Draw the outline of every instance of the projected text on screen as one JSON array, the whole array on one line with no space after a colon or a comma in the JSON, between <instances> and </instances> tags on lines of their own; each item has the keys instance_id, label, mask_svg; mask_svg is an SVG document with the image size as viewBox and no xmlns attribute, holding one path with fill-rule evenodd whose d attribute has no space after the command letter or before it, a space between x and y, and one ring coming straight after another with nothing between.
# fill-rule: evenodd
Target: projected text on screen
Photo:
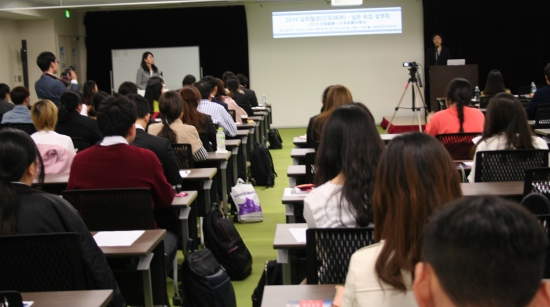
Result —
<instances>
[{"instance_id":1,"label":"projected text on screen","mask_svg":"<svg viewBox=\"0 0 550 307\"><path fill-rule=\"evenodd\" d=\"M295 11L289 12L272 12L273 32L273 38L303 37L320 36L361 35L402 33L402 20L401 7L391 7L387 8L356 9L342 10Z\"/></svg>"}]
</instances>

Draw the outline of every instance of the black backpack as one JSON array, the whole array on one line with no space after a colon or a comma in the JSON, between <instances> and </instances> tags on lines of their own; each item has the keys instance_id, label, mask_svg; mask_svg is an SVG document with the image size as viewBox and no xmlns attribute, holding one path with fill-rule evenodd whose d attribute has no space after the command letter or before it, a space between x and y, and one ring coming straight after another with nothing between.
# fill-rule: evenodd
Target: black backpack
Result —
<instances>
[{"instance_id":1,"label":"black backpack","mask_svg":"<svg viewBox=\"0 0 550 307\"><path fill-rule=\"evenodd\" d=\"M268 133L269 149L282 149L283 147L282 142L283 144L283 141L277 129L270 129Z\"/></svg>"},{"instance_id":2,"label":"black backpack","mask_svg":"<svg viewBox=\"0 0 550 307\"><path fill-rule=\"evenodd\" d=\"M218 209L215 203L211 210L206 216L203 227L205 244L212 252L217 261L224 267L231 280L242 280L251 274L252 266L252 257L240 235L237 230L229 219L224 218L222 213Z\"/></svg>"},{"instance_id":3,"label":"black backpack","mask_svg":"<svg viewBox=\"0 0 550 307\"><path fill-rule=\"evenodd\" d=\"M283 285L282 265L275 260L270 260L265 262L264 271L252 295L252 307L259 307L262 305L262 301L265 285Z\"/></svg>"},{"instance_id":4,"label":"black backpack","mask_svg":"<svg viewBox=\"0 0 550 307\"><path fill-rule=\"evenodd\" d=\"M271 155L266 145L256 144L256 146L252 152L250 156L250 160L253 178L256 183L256 185L260 186L273 187L275 183L275 178L277 174L274 169L273 161Z\"/></svg>"},{"instance_id":5,"label":"black backpack","mask_svg":"<svg viewBox=\"0 0 550 307\"><path fill-rule=\"evenodd\" d=\"M191 253L186 257L182 266L182 282L181 289L183 292L184 302L183 306L188 307L237 307L234 289L226 272L213 255L209 249L204 249Z\"/></svg>"}]
</instances>

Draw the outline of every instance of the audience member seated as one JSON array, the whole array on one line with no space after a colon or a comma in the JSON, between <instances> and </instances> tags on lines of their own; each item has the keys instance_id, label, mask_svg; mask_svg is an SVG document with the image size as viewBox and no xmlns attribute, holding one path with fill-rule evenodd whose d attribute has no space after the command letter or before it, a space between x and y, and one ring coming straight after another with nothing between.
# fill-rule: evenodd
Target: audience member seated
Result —
<instances>
[{"instance_id":1,"label":"audience member seated","mask_svg":"<svg viewBox=\"0 0 550 307\"><path fill-rule=\"evenodd\" d=\"M88 114L90 109L93 107L92 100L94 94L98 92L98 88L96 82L92 80L91 80L84 82L83 89L83 97L84 97L82 110L81 111L81 115L85 116L89 116Z\"/></svg>"},{"instance_id":2,"label":"audience member seated","mask_svg":"<svg viewBox=\"0 0 550 307\"><path fill-rule=\"evenodd\" d=\"M416 264L414 286L414 293L419 307L456 307L460 306L477 307L497 306L534 307L550 306L550 283L546 280L542 280L548 242L547 234L533 215L516 203L492 196L468 197L456 200L436 210L425 230L421 262Z\"/></svg>"},{"instance_id":3,"label":"audience member seated","mask_svg":"<svg viewBox=\"0 0 550 307\"><path fill-rule=\"evenodd\" d=\"M92 105L88 112L88 116L93 119L97 119L97 111L99 108L101 103L105 98L109 96L109 94L103 91L98 91L100 92L95 93L92 98Z\"/></svg>"},{"instance_id":4,"label":"audience member seated","mask_svg":"<svg viewBox=\"0 0 550 307\"><path fill-rule=\"evenodd\" d=\"M154 153L150 150L128 145L134 141L136 134L135 122L137 118L135 105L126 96L116 97L110 97L104 100L98 112L97 123L104 137L100 144L95 145L83 151L76 156L72 165L67 188L68 190L83 189L139 188L151 189L152 203L153 208L170 208L175 193L163 174L162 166ZM177 251L178 241L177 236L168 231L164 240L165 253L169 256L165 266L170 267Z\"/></svg>"},{"instance_id":5,"label":"audience member seated","mask_svg":"<svg viewBox=\"0 0 550 307\"><path fill-rule=\"evenodd\" d=\"M193 75L189 74L187 75L186 75L182 81L182 87L186 86L187 85L192 86L196 82L196 78Z\"/></svg>"},{"instance_id":6,"label":"audience member seated","mask_svg":"<svg viewBox=\"0 0 550 307\"><path fill-rule=\"evenodd\" d=\"M352 96L350 92L345 86L341 85L333 85L328 91L325 105L325 109L322 113L315 117L310 119L307 129L307 148L317 148L318 144L321 139L321 133L326 122L335 109L343 105L350 104L353 100Z\"/></svg>"},{"instance_id":7,"label":"audience member seated","mask_svg":"<svg viewBox=\"0 0 550 307\"><path fill-rule=\"evenodd\" d=\"M118 93L119 95L123 95L125 96L131 94L138 94L138 88L136 84L132 82L128 81L121 83L118 89Z\"/></svg>"},{"instance_id":8,"label":"audience member seated","mask_svg":"<svg viewBox=\"0 0 550 307\"><path fill-rule=\"evenodd\" d=\"M228 105L224 102L220 100L218 100L215 96L218 90L218 84L216 78L215 78L212 76L206 76L202 79L205 81L210 84L212 90L211 91L211 96L212 102L216 103L224 107L225 110L228 111Z\"/></svg>"},{"instance_id":9,"label":"audience member seated","mask_svg":"<svg viewBox=\"0 0 550 307\"><path fill-rule=\"evenodd\" d=\"M315 172L315 182L317 187L307 195L304 201L304 216L309 228L360 227L365 227L373 222L372 213L372 195L377 165L384 148L384 143L381 139L375 125L373 116L365 106L359 103L355 103L337 108L326 122L320 145L316 155Z\"/></svg>"},{"instance_id":10,"label":"audience member seated","mask_svg":"<svg viewBox=\"0 0 550 307\"><path fill-rule=\"evenodd\" d=\"M152 115L152 119L156 119L159 115L159 104L158 100L165 90L164 80L160 77L151 77L147 83L144 96L149 102L152 110L153 111Z\"/></svg>"},{"instance_id":11,"label":"audience member seated","mask_svg":"<svg viewBox=\"0 0 550 307\"><path fill-rule=\"evenodd\" d=\"M425 132L433 136L440 134L459 133L470 133L482 131L485 120L484 114L479 110L474 108L468 107L472 97L472 88L470 82L464 79L458 78L454 78L448 85L446 91L446 97L445 101L447 108L436 113L430 113L427 118L427 122Z\"/></svg>"},{"instance_id":12,"label":"audience member seated","mask_svg":"<svg viewBox=\"0 0 550 307\"><path fill-rule=\"evenodd\" d=\"M136 136L131 145L151 150L158 158L163 168L165 177L172 186L182 185L182 178L179 173L179 169L176 160L175 155L170 142L165 138L157 137L147 133L146 130L149 120L151 111L149 103L146 99L136 94L129 94L128 98L136 104L137 118L135 123L136 129Z\"/></svg>"},{"instance_id":13,"label":"audience member seated","mask_svg":"<svg viewBox=\"0 0 550 307\"><path fill-rule=\"evenodd\" d=\"M218 78L216 78L217 86L217 91L215 94L217 99L227 104L228 108L228 109L236 111L235 112L235 122L238 123L242 123L242 116L248 117L248 115L245 110L244 110L239 106L237 104L231 97L227 96L225 91L224 84L222 80Z\"/></svg>"},{"instance_id":14,"label":"audience member seated","mask_svg":"<svg viewBox=\"0 0 550 307\"><path fill-rule=\"evenodd\" d=\"M168 139L172 143L186 143L191 145L194 161L203 161L207 159L208 154L201 141L196 128L190 125L184 124L181 119L184 114L184 103L180 94L174 91L168 91L160 97L159 105L161 122L150 125L148 131L151 134Z\"/></svg>"},{"instance_id":15,"label":"audience member seated","mask_svg":"<svg viewBox=\"0 0 550 307\"><path fill-rule=\"evenodd\" d=\"M550 106L550 63L548 63L544 69L545 78L547 85L546 87L537 90L532 97L531 101L529 103L526 108L526 112L529 120L534 120L535 118L536 112L539 106L546 105Z\"/></svg>"},{"instance_id":16,"label":"audience member seated","mask_svg":"<svg viewBox=\"0 0 550 307\"><path fill-rule=\"evenodd\" d=\"M528 124L524 110L520 101L510 94L504 93L500 93L491 99L487 109L485 125L481 139L478 140L475 146L474 160L468 180L470 182L474 182L475 178L475 156L477 152L495 150L524 149L548 149L548 144L541 138L535 136Z\"/></svg>"},{"instance_id":17,"label":"audience member seated","mask_svg":"<svg viewBox=\"0 0 550 307\"><path fill-rule=\"evenodd\" d=\"M251 107L257 107L258 105L258 101L256 95L254 91L248 88L248 79L244 74L240 73L239 72L236 76L239 80L240 84L240 88L248 97L249 95L249 102Z\"/></svg>"},{"instance_id":18,"label":"audience member seated","mask_svg":"<svg viewBox=\"0 0 550 307\"><path fill-rule=\"evenodd\" d=\"M481 92L481 96L493 96L497 94L502 92L511 93L509 89L506 88L504 82L502 74L497 70L493 70L489 72L484 90Z\"/></svg>"},{"instance_id":19,"label":"audience member seated","mask_svg":"<svg viewBox=\"0 0 550 307\"><path fill-rule=\"evenodd\" d=\"M250 105L249 98L240 88L240 84L238 78L234 77L235 78L230 78L225 81L225 85L228 91L228 96L232 98L236 103L240 107L249 115L247 116L253 116L254 114L252 110Z\"/></svg>"},{"instance_id":20,"label":"audience member seated","mask_svg":"<svg viewBox=\"0 0 550 307\"><path fill-rule=\"evenodd\" d=\"M3 83L0 83L0 118L7 112L13 109L14 105L14 104L9 102L10 94L10 88L7 84Z\"/></svg>"},{"instance_id":21,"label":"audience member seated","mask_svg":"<svg viewBox=\"0 0 550 307\"><path fill-rule=\"evenodd\" d=\"M59 62L53 53L45 51L41 53L37 58L37 64L43 73L43 75L35 82L35 90L39 99L45 99L54 102L59 108L61 94L67 90L67 88L65 84L54 75L58 73L59 67ZM78 91L80 90L77 80L77 75L72 69L68 77L70 80L70 86L71 90Z\"/></svg>"},{"instance_id":22,"label":"audience member seated","mask_svg":"<svg viewBox=\"0 0 550 307\"><path fill-rule=\"evenodd\" d=\"M200 112L211 116L213 123L217 125L222 127L225 135L231 137L235 136L237 132L237 128L231 116L224 108L219 105L212 102L211 99L211 88L210 84L205 81L201 80L193 85L197 88L201 95L201 99L199 105L197 109Z\"/></svg>"},{"instance_id":23,"label":"audience member seated","mask_svg":"<svg viewBox=\"0 0 550 307\"><path fill-rule=\"evenodd\" d=\"M180 90L180 94L184 102L183 116L182 119L183 123L195 127L199 135L201 141L206 150L209 152L215 151L217 146L216 136L217 128L209 115L201 113L197 110L201 97L199 91L193 86L186 85Z\"/></svg>"},{"instance_id":24,"label":"audience member seated","mask_svg":"<svg viewBox=\"0 0 550 307\"><path fill-rule=\"evenodd\" d=\"M39 186L43 183L45 173L35 142L24 132L16 129L6 128L0 131L0 172L3 176L0 180L0 191L2 198L0 205L0 235L25 235L34 234L72 232L77 233L82 250L81 255L85 270L91 284L87 285L90 289L110 289L114 290L111 306L126 306L112 272L103 253L94 240L78 213L69 203L58 196L46 193L31 187L34 179L38 175Z\"/></svg>"},{"instance_id":25,"label":"audience member seated","mask_svg":"<svg viewBox=\"0 0 550 307\"><path fill-rule=\"evenodd\" d=\"M55 131L61 134L71 137L80 137L91 146L99 142L102 138L96 121L85 116L79 115L82 107L82 97L79 92L71 91L66 91L61 95L58 116L58 123Z\"/></svg>"},{"instance_id":26,"label":"audience member seated","mask_svg":"<svg viewBox=\"0 0 550 307\"><path fill-rule=\"evenodd\" d=\"M435 209L452 200L462 196L459 175L448 152L438 140L426 134L416 132L401 135L393 139L382 154L375 177L375 183L372 201L374 218L375 239L378 243L359 249L351 258L345 286L342 306L416 306L412 288L414 267L421 259L422 231L430 215Z\"/></svg>"},{"instance_id":27,"label":"audience member seated","mask_svg":"<svg viewBox=\"0 0 550 307\"><path fill-rule=\"evenodd\" d=\"M14 106L11 110L6 112L2 117L2 124L11 123L32 124L32 120L30 114L30 112L28 108L30 103L30 92L26 87L22 86L17 86L11 91L10 96Z\"/></svg>"},{"instance_id":28,"label":"audience member seated","mask_svg":"<svg viewBox=\"0 0 550 307\"><path fill-rule=\"evenodd\" d=\"M54 131L57 123L58 115L58 109L53 102L46 100L39 100L32 105L31 112L32 120L37 131L30 136L36 144L42 158L46 174L68 174L75 155L75 149L71 138L65 135L58 134Z\"/></svg>"},{"instance_id":29,"label":"audience member seated","mask_svg":"<svg viewBox=\"0 0 550 307\"><path fill-rule=\"evenodd\" d=\"M316 115L312 117L311 117L308 123L308 124L306 132L306 138L307 144L309 148L315 148L316 146L317 145L313 143L311 144L310 145L308 140L313 140L313 136L312 135L313 131L312 129L314 120L320 115ZM322 106L321 111L319 112L323 113L325 109L325 106L327 98L328 92L333 86L331 84L330 86L326 87L322 94L322 100L321 98ZM314 142L317 143L319 142Z\"/></svg>"}]
</instances>

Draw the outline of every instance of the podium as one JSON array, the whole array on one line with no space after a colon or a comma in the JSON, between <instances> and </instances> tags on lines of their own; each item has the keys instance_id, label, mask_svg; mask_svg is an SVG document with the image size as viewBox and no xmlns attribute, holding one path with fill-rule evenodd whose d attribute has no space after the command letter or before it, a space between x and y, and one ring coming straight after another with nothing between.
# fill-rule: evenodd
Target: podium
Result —
<instances>
[{"instance_id":1,"label":"podium","mask_svg":"<svg viewBox=\"0 0 550 307\"><path fill-rule=\"evenodd\" d=\"M434 66L430 66L430 102L431 110L434 111L438 110L437 98L441 97L445 97L446 92L446 88L450 81L456 78L463 78L467 80L471 83L473 88L478 85L478 64L469 64L467 65L462 65L450 66L444 65Z\"/></svg>"}]
</instances>

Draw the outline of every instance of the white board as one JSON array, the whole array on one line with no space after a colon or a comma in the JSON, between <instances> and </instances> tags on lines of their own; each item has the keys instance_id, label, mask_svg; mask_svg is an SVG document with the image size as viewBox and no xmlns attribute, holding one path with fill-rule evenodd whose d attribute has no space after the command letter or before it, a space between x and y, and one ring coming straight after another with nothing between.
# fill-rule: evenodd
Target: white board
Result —
<instances>
[{"instance_id":1,"label":"white board","mask_svg":"<svg viewBox=\"0 0 550 307\"><path fill-rule=\"evenodd\" d=\"M186 74L190 74L194 75L198 81L201 78L200 73L200 59L198 46L190 47L151 48L139 49L112 49L113 86L116 92L120 84L127 81L136 82L136 77L140 64L141 58L144 52L149 51L154 55L155 63L159 71L163 73L163 78L166 88L172 90L178 90L182 85L182 81Z\"/></svg>"}]
</instances>

